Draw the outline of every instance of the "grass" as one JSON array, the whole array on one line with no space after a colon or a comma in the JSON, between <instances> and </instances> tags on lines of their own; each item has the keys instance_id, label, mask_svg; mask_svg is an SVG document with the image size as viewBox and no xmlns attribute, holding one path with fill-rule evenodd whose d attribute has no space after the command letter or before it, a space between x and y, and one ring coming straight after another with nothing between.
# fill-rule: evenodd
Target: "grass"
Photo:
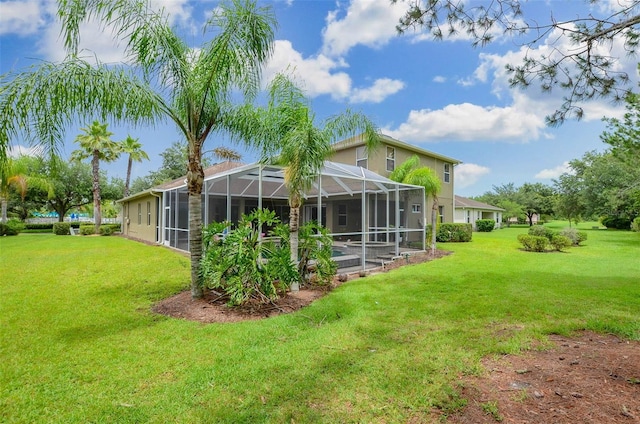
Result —
<instances>
[{"instance_id":1,"label":"grass","mask_svg":"<svg viewBox=\"0 0 640 424\"><path fill-rule=\"evenodd\" d=\"M42 233L0 238L0 422L218 423L323 422L429 422L433 406L451 412L465 403L457 394L459 375L481 373L481 356L517 352L552 333L567 334L582 329L614 333L627 338L640 339L639 233L591 229L591 222L578 226L589 234L584 246L561 253L538 254L520 251L516 236L527 228L506 229L476 234L472 243L440 245L456 253L439 260L349 282L307 308L296 313L257 322L206 325L154 315L149 308L155 301L187 288L189 275L188 259L164 248L144 245L116 237L61 237ZM552 223L557 230L565 224Z\"/></svg>"}]
</instances>

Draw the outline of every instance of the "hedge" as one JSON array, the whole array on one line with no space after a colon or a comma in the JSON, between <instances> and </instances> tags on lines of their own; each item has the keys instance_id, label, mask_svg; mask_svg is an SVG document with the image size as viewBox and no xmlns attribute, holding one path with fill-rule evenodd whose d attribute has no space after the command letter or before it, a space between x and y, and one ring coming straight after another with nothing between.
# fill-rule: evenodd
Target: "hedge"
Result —
<instances>
[{"instance_id":1,"label":"hedge","mask_svg":"<svg viewBox=\"0 0 640 424\"><path fill-rule=\"evenodd\" d=\"M441 223L437 228L436 240L439 242L470 242L472 238L473 229L471 224L467 223ZM431 226L427 225L427 241L431 241Z\"/></svg>"},{"instance_id":2,"label":"hedge","mask_svg":"<svg viewBox=\"0 0 640 424\"><path fill-rule=\"evenodd\" d=\"M477 231L482 232L491 232L495 227L495 221L491 219L480 219L475 221L476 225Z\"/></svg>"},{"instance_id":3,"label":"hedge","mask_svg":"<svg viewBox=\"0 0 640 424\"><path fill-rule=\"evenodd\" d=\"M57 235L70 235L70 229L71 225L69 223L63 222L59 222L57 223L51 224L53 233Z\"/></svg>"}]
</instances>

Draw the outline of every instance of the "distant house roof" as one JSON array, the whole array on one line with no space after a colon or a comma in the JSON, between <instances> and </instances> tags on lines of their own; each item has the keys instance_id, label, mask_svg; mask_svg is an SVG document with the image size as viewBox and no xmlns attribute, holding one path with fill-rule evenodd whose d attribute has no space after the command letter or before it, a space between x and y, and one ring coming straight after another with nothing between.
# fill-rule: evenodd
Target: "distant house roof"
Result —
<instances>
[{"instance_id":1,"label":"distant house roof","mask_svg":"<svg viewBox=\"0 0 640 424\"><path fill-rule=\"evenodd\" d=\"M455 164L460 164L462 161L452 158L430 151L421 148L414 145L394 138L384 134L380 134L380 137L383 143L410 151L421 155L430 156L443 161ZM365 145L364 140L361 134L333 144L334 151L341 151L354 147Z\"/></svg>"},{"instance_id":2,"label":"distant house roof","mask_svg":"<svg viewBox=\"0 0 640 424\"><path fill-rule=\"evenodd\" d=\"M455 207L458 208L481 209L488 210L500 211L504 211L504 209L484 203L471 199L455 195Z\"/></svg>"}]
</instances>

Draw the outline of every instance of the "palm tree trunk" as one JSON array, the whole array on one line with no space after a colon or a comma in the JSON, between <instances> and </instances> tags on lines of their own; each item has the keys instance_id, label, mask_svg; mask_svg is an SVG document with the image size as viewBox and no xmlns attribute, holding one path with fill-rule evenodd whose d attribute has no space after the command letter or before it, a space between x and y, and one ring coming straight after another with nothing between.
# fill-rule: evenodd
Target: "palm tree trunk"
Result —
<instances>
[{"instance_id":1,"label":"palm tree trunk","mask_svg":"<svg viewBox=\"0 0 640 424\"><path fill-rule=\"evenodd\" d=\"M130 192L130 182L132 163L132 159L131 155L129 155L127 171L126 178L125 186L124 195L125 198L129 196Z\"/></svg>"},{"instance_id":2,"label":"palm tree trunk","mask_svg":"<svg viewBox=\"0 0 640 424\"><path fill-rule=\"evenodd\" d=\"M289 224L290 234L290 242L291 260L294 264L298 263L299 229L299 222L300 206L290 206L290 220ZM291 286L291 291L299 291L299 284L295 281Z\"/></svg>"},{"instance_id":3,"label":"palm tree trunk","mask_svg":"<svg viewBox=\"0 0 640 424\"><path fill-rule=\"evenodd\" d=\"M6 198L2 197L1 201L1 222L4 224L6 224L7 220L7 205L8 203Z\"/></svg>"},{"instance_id":4,"label":"palm tree trunk","mask_svg":"<svg viewBox=\"0 0 640 424\"><path fill-rule=\"evenodd\" d=\"M100 227L101 223L101 198L99 178L99 151L95 150L93 155L92 162L93 177L93 181L92 185L94 205L93 204L94 213L95 233L99 234Z\"/></svg>"},{"instance_id":5,"label":"palm tree trunk","mask_svg":"<svg viewBox=\"0 0 640 424\"><path fill-rule=\"evenodd\" d=\"M202 254L202 190L204 182L204 173L201 163L201 152L202 142L193 141L189 141L187 180L188 197L189 205L189 246L191 265L190 269L191 273L191 292L192 298L202 298L204 295L204 290L201 279L200 265Z\"/></svg>"},{"instance_id":6,"label":"palm tree trunk","mask_svg":"<svg viewBox=\"0 0 640 424\"><path fill-rule=\"evenodd\" d=\"M434 197L434 200L432 208L431 225L432 225L431 246L431 255L435 255L436 248L437 224L438 201L437 197Z\"/></svg>"}]
</instances>

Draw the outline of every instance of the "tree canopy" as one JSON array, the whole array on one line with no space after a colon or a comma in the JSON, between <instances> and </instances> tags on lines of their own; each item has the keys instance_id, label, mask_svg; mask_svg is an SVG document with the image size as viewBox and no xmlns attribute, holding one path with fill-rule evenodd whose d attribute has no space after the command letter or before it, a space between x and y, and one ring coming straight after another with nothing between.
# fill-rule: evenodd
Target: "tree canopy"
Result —
<instances>
[{"instance_id":1,"label":"tree canopy","mask_svg":"<svg viewBox=\"0 0 640 424\"><path fill-rule=\"evenodd\" d=\"M544 92L558 89L566 91L564 101L554 113L546 118L550 125L560 124L568 117L581 117L583 112L579 102L604 97L621 100L628 94L630 76L618 67L619 59L613 52L614 41L621 40L627 54L632 55L637 51L640 35L640 1L609 2L594 0L584 1L585 6L600 3L600 11L589 10L564 20L557 19L551 12L547 23L526 16L523 11L526 0L498 0L483 2L466 2L455 0L390 0L394 3L403 2L411 3L408 10L400 20L396 28L401 33L413 29L424 30L437 40L464 34L474 46L484 46L494 41L498 35L508 35L524 41L524 45L531 48L521 63L512 63L507 66L511 85L517 87L528 87L537 82ZM534 53L534 47L544 44L548 47L545 54Z\"/></svg>"}]
</instances>

